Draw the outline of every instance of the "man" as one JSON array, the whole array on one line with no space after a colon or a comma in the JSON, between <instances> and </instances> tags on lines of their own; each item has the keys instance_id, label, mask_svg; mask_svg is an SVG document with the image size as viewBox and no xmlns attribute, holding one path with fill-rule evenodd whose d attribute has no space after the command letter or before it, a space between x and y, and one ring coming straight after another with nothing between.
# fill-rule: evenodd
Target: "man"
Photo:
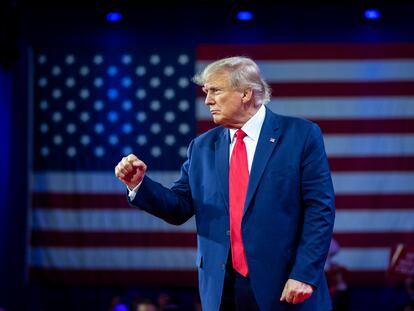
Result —
<instances>
[{"instance_id":1,"label":"man","mask_svg":"<svg viewBox=\"0 0 414 311\"><path fill-rule=\"evenodd\" d=\"M302 119L276 115L263 105L270 99L270 89L261 77L258 66L248 57L231 57L215 61L194 77L194 82L202 86L206 96L205 103L210 109L214 122L219 126L194 139L188 149L188 158L181 168L181 177L169 190L145 175L147 166L134 155L125 156L115 169L115 174L129 189L130 204L176 225L182 224L195 214L198 241L197 264L199 275L199 287L203 311L226 310L330 310L331 306L323 269L331 238L334 219L334 193L321 133L317 125Z\"/></svg>"}]
</instances>

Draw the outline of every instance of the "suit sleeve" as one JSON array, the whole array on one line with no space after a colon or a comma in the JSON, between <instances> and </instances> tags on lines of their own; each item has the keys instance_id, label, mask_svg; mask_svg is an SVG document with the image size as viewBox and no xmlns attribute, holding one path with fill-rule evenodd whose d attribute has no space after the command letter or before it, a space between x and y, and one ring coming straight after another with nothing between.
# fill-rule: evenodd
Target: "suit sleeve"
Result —
<instances>
[{"instance_id":1,"label":"suit sleeve","mask_svg":"<svg viewBox=\"0 0 414 311\"><path fill-rule=\"evenodd\" d=\"M171 189L165 187L159 183L146 176L144 178L139 188L135 197L132 201L128 198L129 203L134 207L136 207L162 219L169 223L176 225L182 224L194 215L188 173L191 161L192 141L188 149L188 158L181 168L181 172L179 180L175 182Z\"/></svg>"},{"instance_id":2,"label":"suit sleeve","mask_svg":"<svg viewBox=\"0 0 414 311\"><path fill-rule=\"evenodd\" d=\"M313 124L308 134L302 156L301 167L302 173L301 178L302 204L304 209L303 214L303 222L302 233L296 255L296 260L290 275L290 278L317 286L322 275L332 235L335 215L334 196L334 192L328 163L321 132L317 124Z\"/></svg>"}]
</instances>

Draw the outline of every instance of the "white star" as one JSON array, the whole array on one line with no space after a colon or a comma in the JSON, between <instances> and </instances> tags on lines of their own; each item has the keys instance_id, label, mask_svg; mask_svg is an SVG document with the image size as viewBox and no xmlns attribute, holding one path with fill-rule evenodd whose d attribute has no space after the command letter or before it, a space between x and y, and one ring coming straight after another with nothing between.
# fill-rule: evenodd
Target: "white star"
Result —
<instances>
[{"instance_id":1,"label":"white star","mask_svg":"<svg viewBox=\"0 0 414 311\"><path fill-rule=\"evenodd\" d=\"M60 98L62 95L62 93L60 89L54 89L52 92L52 97L56 99Z\"/></svg>"},{"instance_id":2,"label":"white star","mask_svg":"<svg viewBox=\"0 0 414 311\"><path fill-rule=\"evenodd\" d=\"M165 113L164 118L167 122L173 122L175 120L175 116L174 112L169 111Z\"/></svg>"},{"instance_id":3,"label":"white star","mask_svg":"<svg viewBox=\"0 0 414 311\"><path fill-rule=\"evenodd\" d=\"M103 58L102 55L98 54L94 56L93 61L96 65L98 65L102 63L103 62Z\"/></svg>"},{"instance_id":4,"label":"white star","mask_svg":"<svg viewBox=\"0 0 414 311\"><path fill-rule=\"evenodd\" d=\"M167 135L165 138L165 144L169 145L169 146L173 145L176 141L175 137L172 135Z\"/></svg>"},{"instance_id":5,"label":"white star","mask_svg":"<svg viewBox=\"0 0 414 311\"><path fill-rule=\"evenodd\" d=\"M137 121L140 122L144 122L147 118L147 116L145 112L138 112L136 116Z\"/></svg>"},{"instance_id":6,"label":"white star","mask_svg":"<svg viewBox=\"0 0 414 311\"><path fill-rule=\"evenodd\" d=\"M161 156L162 152L161 148L157 146L155 146L151 148L151 154L152 156L157 158L157 157Z\"/></svg>"},{"instance_id":7,"label":"white star","mask_svg":"<svg viewBox=\"0 0 414 311\"><path fill-rule=\"evenodd\" d=\"M126 100L124 101L123 101L122 105L123 109L127 111L131 109L132 107L132 102L130 100Z\"/></svg>"},{"instance_id":8,"label":"white star","mask_svg":"<svg viewBox=\"0 0 414 311\"><path fill-rule=\"evenodd\" d=\"M55 135L53 139L53 141L55 145L59 145L62 144L63 140L61 136L59 135Z\"/></svg>"},{"instance_id":9,"label":"white star","mask_svg":"<svg viewBox=\"0 0 414 311\"><path fill-rule=\"evenodd\" d=\"M95 126L95 132L99 134L103 133L104 131L104 127L102 123L97 123Z\"/></svg>"},{"instance_id":10,"label":"white star","mask_svg":"<svg viewBox=\"0 0 414 311\"><path fill-rule=\"evenodd\" d=\"M164 75L168 76L172 76L174 73L175 72L174 67L170 66L166 66L164 69Z\"/></svg>"},{"instance_id":11,"label":"white star","mask_svg":"<svg viewBox=\"0 0 414 311\"><path fill-rule=\"evenodd\" d=\"M82 99L87 99L90 95L89 90L87 89L81 89L79 95Z\"/></svg>"},{"instance_id":12,"label":"white star","mask_svg":"<svg viewBox=\"0 0 414 311\"><path fill-rule=\"evenodd\" d=\"M76 153L76 148L72 146L70 147L68 147L67 150L67 154L69 157L73 157L75 156L77 152Z\"/></svg>"},{"instance_id":13,"label":"white star","mask_svg":"<svg viewBox=\"0 0 414 311\"><path fill-rule=\"evenodd\" d=\"M88 75L90 71L88 66L82 66L79 71L82 76L84 76Z\"/></svg>"},{"instance_id":14,"label":"white star","mask_svg":"<svg viewBox=\"0 0 414 311\"><path fill-rule=\"evenodd\" d=\"M76 108L76 104L73 100L69 100L68 102L67 100L66 106L67 110L71 111L75 109Z\"/></svg>"},{"instance_id":15,"label":"white star","mask_svg":"<svg viewBox=\"0 0 414 311\"><path fill-rule=\"evenodd\" d=\"M38 59L38 63L41 64L45 64L47 62L47 58L44 54L40 54L42 55L39 55Z\"/></svg>"},{"instance_id":16,"label":"white star","mask_svg":"<svg viewBox=\"0 0 414 311\"><path fill-rule=\"evenodd\" d=\"M117 136L115 135L110 135L108 139L108 141L111 145L115 145L118 144L119 140Z\"/></svg>"},{"instance_id":17,"label":"white star","mask_svg":"<svg viewBox=\"0 0 414 311\"><path fill-rule=\"evenodd\" d=\"M145 75L146 73L146 68L143 66L137 66L136 69L136 75L141 76Z\"/></svg>"},{"instance_id":18,"label":"white star","mask_svg":"<svg viewBox=\"0 0 414 311\"><path fill-rule=\"evenodd\" d=\"M69 77L67 78L65 83L68 88L69 88L73 87L76 83L75 79L73 77Z\"/></svg>"},{"instance_id":19,"label":"white star","mask_svg":"<svg viewBox=\"0 0 414 311\"><path fill-rule=\"evenodd\" d=\"M184 158L187 156L187 148L183 146L179 148L179 155Z\"/></svg>"},{"instance_id":20,"label":"white star","mask_svg":"<svg viewBox=\"0 0 414 311\"><path fill-rule=\"evenodd\" d=\"M158 54L154 54L150 56L150 60L149 60L152 65L156 65L160 63L161 59L159 55Z\"/></svg>"},{"instance_id":21,"label":"white star","mask_svg":"<svg viewBox=\"0 0 414 311\"><path fill-rule=\"evenodd\" d=\"M185 123L182 123L180 124L178 129L180 133L184 135L188 133L190 130L190 129L189 125Z\"/></svg>"},{"instance_id":22,"label":"white star","mask_svg":"<svg viewBox=\"0 0 414 311\"><path fill-rule=\"evenodd\" d=\"M76 132L76 125L72 123L69 123L66 127L66 131L70 134L74 134L72 133Z\"/></svg>"},{"instance_id":23,"label":"white star","mask_svg":"<svg viewBox=\"0 0 414 311\"><path fill-rule=\"evenodd\" d=\"M52 69L52 75L57 76L61 74L61 69L60 67L56 65L57 66L53 66Z\"/></svg>"},{"instance_id":24,"label":"white star","mask_svg":"<svg viewBox=\"0 0 414 311\"><path fill-rule=\"evenodd\" d=\"M105 153L105 149L103 147L99 146L97 147L96 147L94 152L96 157L102 157Z\"/></svg>"},{"instance_id":25,"label":"white star","mask_svg":"<svg viewBox=\"0 0 414 311\"><path fill-rule=\"evenodd\" d=\"M126 156L132 153L133 153L133 151L131 147L129 146L125 146L123 149L123 155Z\"/></svg>"},{"instance_id":26,"label":"white star","mask_svg":"<svg viewBox=\"0 0 414 311\"><path fill-rule=\"evenodd\" d=\"M70 54L66 56L65 60L66 64L70 65L74 63L75 62L75 58L73 54Z\"/></svg>"},{"instance_id":27,"label":"white star","mask_svg":"<svg viewBox=\"0 0 414 311\"><path fill-rule=\"evenodd\" d=\"M155 88L159 86L161 82L159 78L158 77L155 77L151 78L150 82L150 86L154 88Z\"/></svg>"},{"instance_id":28,"label":"white star","mask_svg":"<svg viewBox=\"0 0 414 311\"><path fill-rule=\"evenodd\" d=\"M89 121L90 117L89 113L87 112L82 112L80 115L80 120L84 122L85 122Z\"/></svg>"},{"instance_id":29,"label":"white star","mask_svg":"<svg viewBox=\"0 0 414 311\"><path fill-rule=\"evenodd\" d=\"M188 63L189 61L189 56L185 54L181 54L180 56L179 54L178 61L181 65L184 65Z\"/></svg>"},{"instance_id":30,"label":"white star","mask_svg":"<svg viewBox=\"0 0 414 311\"><path fill-rule=\"evenodd\" d=\"M40 126L40 131L43 133L47 133L49 129L49 127L46 123L42 123Z\"/></svg>"},{"instance_id":31,"label":"white star","mask_svg":"<svg viewBox=\"0 0 414 311\"><path fill-rule=\"evenodd\" d=\"M123 123L122 130L125 134L128 134L132 132L133 128L131 124L129 123L125 123L124 125Z\"/></svg>"},{"instance_id":32,"label":"white star","mask_svg":"<svg viewBox=\"0 0 414 311\"><path fill-rule=\"evenodd\" d=\"M152 100L150 104L150 109L154 111L156 111L160 109L161 107L161 105L160 101L156 100Z\"/></svg>"},{"instance_id":33,"label":"white star","mask_svg":"<svg viewBox=\"0 0 414 311\"><path fill-rule=\"evenodd\" d=\"M173 89L169 88L170 89L166 89L164 92L164 97L168 99L171 99L175 97L175 91Z\"/></svg>"},{"instance_id":34,"label":"white star","mask_svg":"<svg viewBox=\"0 0 414 311\"><path fill-rule=\"evenodd\" d=\"M139 99L144 99L146 96L146 90L144 89L138 89L136 92L136 97Z\"/></svg>"},{"instance_id":35,"label":"white star","mask_svg":"<svg viewBox=\"0 0 414 311\"><path fill-rule=\"evenodd\" d=\"M38 81L38 85L43 88L43 87L47 86L48 82L47 78L43 77L41 77Z\"/></svg>"},{"instance_id":36,"label":"white star","mask_svg":"<svg viewBox=\"0 0 414 311\"><path fill-rule=\"evenodd\" d=\"M183 77L181 77L180 79L179 77L178 84L181 88L184 88L188 86L189 84L189 80L187 78Z\"/></svg>"},{"instance_id":37,"label":"white star","mask_svg":"<svg viewBox=\"0 0 414 311\"><path fill-rule=\"evenodd\" d=\"M188 110L189 108L189 102L186 100L181 100L179 103L178 109L179 108L182 112L183 110L183 112Z\"/></svg>"},{"instance_id":38,"label":"white star","mask_svg":"<svg viewBox=\"0 0 414 311\"><path fill-rule=\"evenodd\" d=\"M153 134L158 134L161 130L161 125L159 123L155 123L151 125L150 130Z\"/></svg>"},{"instance_id":39,"label":"white star","mask_svg":"<svg viewBox=\"0 0 414 311\"><path fill-rule=\"evenodd\" d=\"M49 106L47 101L45 100L41 100L40 103L40 107L42 110L46 110L48 107Z\"/></svg>"},{"instance_id":40,"label":"white star","mask_svg":"<svg viewBox=\"0 0 414 311\"><path fill-rule=\"evenodd\" d=\"M131 55L127 54L126 54L122 56L122 63L126 65L130 64L132 60L132 59Z\"/></svg>"},{"instance_id":41,"label":"white star","mask_svg":"<svg viewBox=\"0 0 414 311\"><path fill-rule=\"evenodd\" d=\"M80 140L80 141L83 145L87 145L89 144L91 140L89 136L87 135L83 135Z\"/></svg>"},{"instance_id":42,"label":"white star","mask_svg":"<svg viewBox=\"0 0 414 311\"><path fill-rule=\"evenodd\" d=\"M57 122L61 121L62 117L61 113L59 112L54 112L52 116L52 120L55 122Z\"/></svg>"},{"instance_id":43,"label":"white star","mask_svg":"<svg viewBox=\"0 0 414 311\"><path fill-rule=\"evenodd\" d=\"M100 77L96 77L98 78L95 78L94 82L94 86L98 88L102 86L103 84L104 83L102 78Z\"/></svg>"},{"instance_id":44,"label":"white star","mask_svg":"<svg viewBox=\"0 0 414 311\"><path fill-rule=\"evenodd\" d=\"M44 157L48 156L50 152L48 147L47 146L43 146L40 151L41 155Z\"/></svg>"},{"instance_id":45,"label":"white star","mask_svg":"<svg viewBox=\"0 0 414 311\"><path fill-rule=\"evenodd\" d=\"M146 144L147 143L147 139L145 135L139 135L136 140L137 144L141 145L141 146Z\"/></svg>"},{"instance_id":46,"label":"white star","mask_svg":"<svg viewBox=\"0 0 414 311\"><path fill-rule=\"evenodd\" d=\"M98 100L94 102L94 106L95 110L99 111L103 109L104 105L104 103L100 100Z\"/></svg>"}]
</instances>

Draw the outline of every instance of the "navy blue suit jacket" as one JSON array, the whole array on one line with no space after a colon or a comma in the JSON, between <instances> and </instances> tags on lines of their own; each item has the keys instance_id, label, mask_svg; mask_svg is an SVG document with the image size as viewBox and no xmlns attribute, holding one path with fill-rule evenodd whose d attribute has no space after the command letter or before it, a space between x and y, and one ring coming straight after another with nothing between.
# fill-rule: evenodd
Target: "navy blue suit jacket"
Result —
<instances>
[{"instance_id":1,"label":"navy blue suit jacket","mask_svg":"<svg viewBox=\"0 0 414 311\"><path fill-rule=\"evenodd\" d=\"M321 133L317 125L306 120L278 115L267 110L252 164L242 223L242 231L252 288L260 310L331 310L331 304L323 270L332 234L334 219L334 193L328 164ZM203 310L210 311L219 310L227 260L230 248L229 229L228 177L229 167L229 130L220 126L201 135L192 141L188 150L188 160L182 165L180 178L169 190L146 176L131 204L171 223L179 225L195 215L198 242L197 261L199 276L199 287ZM303 303L294 305L279 301L284 285L289 277L313 285L315 291L310 298Z\"/></svg>"}]
</instances>

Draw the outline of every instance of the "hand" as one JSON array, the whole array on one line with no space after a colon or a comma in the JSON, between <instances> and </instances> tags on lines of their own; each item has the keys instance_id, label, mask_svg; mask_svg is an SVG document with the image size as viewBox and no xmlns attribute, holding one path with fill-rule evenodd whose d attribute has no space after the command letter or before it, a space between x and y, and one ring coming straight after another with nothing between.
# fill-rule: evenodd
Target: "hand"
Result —
<instances>
[{"instance_id":1,"label":"hand","mask_svg":"<svg viewBox=\"0 0 414 311\"><path fill-rule=\"evenodd\" d=\"M115 174L117 178L127 186L131 191L143 180L147 167L145 163L137 158L135 155L131 154L126 157L123 157L122 159L115 168Z\"/></svg>"},{"instance_id":2,"label":"hand","mask_svg":"<svg viewBox=\"0 0 414 311\"><path fill-rule=\"evenodd\" d=\"M285 301L289 303L298 304L296 303L301 303L307 299L312 295L313 291L313 289L311 285L292 279L288 279L283 290L281 297L280 296L280 301Z\"/></svg>"}]
</instances>

